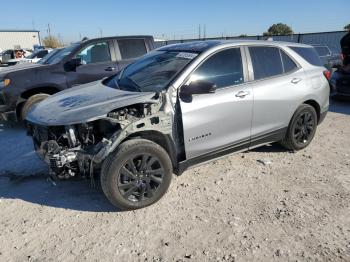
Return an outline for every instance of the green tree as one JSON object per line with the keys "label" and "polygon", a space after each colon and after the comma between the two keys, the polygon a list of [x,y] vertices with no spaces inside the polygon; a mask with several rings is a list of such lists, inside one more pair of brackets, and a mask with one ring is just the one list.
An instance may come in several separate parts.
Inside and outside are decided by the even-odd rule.
{"label": "green tree", "polygon": [[344,25],[344,29],[350,31],[350,24],[349,24],[345,26]]}
{"label": "green tree", "polygon": [[49,36],[45,37],[42,41],[44,46],[50,48],[57,48],[63,46],[57,38],[53,36]]}
{"label": "green tree", "polygon": [[291,27],[285,24],[281,23],[276,23],[278,24],[273,24],[273,25],[269,27],[268,31],[263,33],[264,36],[279,35],[289,35],[293,34],[293,31]]}

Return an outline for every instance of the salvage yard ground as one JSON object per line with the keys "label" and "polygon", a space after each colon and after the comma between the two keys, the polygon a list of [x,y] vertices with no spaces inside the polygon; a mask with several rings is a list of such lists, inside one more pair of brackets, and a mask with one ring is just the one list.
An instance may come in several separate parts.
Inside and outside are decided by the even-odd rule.
{"label": "salvage yard ground", "polygon": [[266,146],[249,152],[232,155],[187,171],[184,175],[174,178],[169,191],[158,203],[147,208],[130,212],[117,212],[105,198],[99,187],[92,188],[89,181],[63,181],[54,186],[46,180],[47,168],[34,154],[31,140],[20,126],[11,127],[0,123],[0,261],[78,261],[82,260],[97,261],[101,259],[105,261],[216,261],[245,261],[249,260],[272,261],[350,261],[350,103],[332,101],[329,114],[318,130],[315,139],[307,149],[294,153],[288,152],[278,145]]}

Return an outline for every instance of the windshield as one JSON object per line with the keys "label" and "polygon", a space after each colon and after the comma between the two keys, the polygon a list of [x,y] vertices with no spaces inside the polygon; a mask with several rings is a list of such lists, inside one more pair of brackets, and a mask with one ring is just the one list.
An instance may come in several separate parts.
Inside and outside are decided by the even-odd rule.
{"label": "windshield", "polygon": [[39,50],[35,51],[30,55],[25,58],[31,59],[36,58],[36,57],[39,53],[43,51],[44,50]]}
{"label": "windshield", "polygon": [[154,51],[127,67],[117,75],[111,78],[106,80],[104,84],[110,87],[128,91],[151,92],[159,92],[165,89],[175,76],[199,54],[196,53],[173,51]]}
{"label": "windshield", "polygon": [[58,63],[72,52],[79,44],[80,43],[74,43],[76,44],[72,44],[72,45],[65,48],[59,49],[54,50],[47,55],[38,62],[38,63],[43,64],[54,64]]}

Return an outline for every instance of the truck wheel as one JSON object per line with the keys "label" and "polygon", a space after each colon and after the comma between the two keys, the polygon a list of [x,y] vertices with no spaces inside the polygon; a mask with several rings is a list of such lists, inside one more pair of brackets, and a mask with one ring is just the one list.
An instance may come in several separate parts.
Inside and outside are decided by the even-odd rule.
{"label": "truck wheel", "polygon": [[21,111],[21,119],[24,121],[28,113],[32,106],[40,102],[50,96],[47,94],[40,93],[32,96],[28,98],[26,102],[24,104]]}
{"label": "truck wheel", "polygon": [[172,163],[167,152],[161,146],[151,141],[143,139],[133,139],[125,142],[120,145],[115,152],[110,155],[103,163],[101,173],[101,184],[103,192],[112,204],[122,210],[130,210],[142,208],[150,205],[158,201],[166,192],[170,184],[172,176]]}
{"label": "truck wheel", "polygon": [[317,124],[317,115],[315,110],[311,105],[303,104],[297,109],[292,118],[288,127],[286,135],[283,141],[281,141],[281,144],[288,149],[293,150],[300,150],[308,146],[312,140],[316,132]]}

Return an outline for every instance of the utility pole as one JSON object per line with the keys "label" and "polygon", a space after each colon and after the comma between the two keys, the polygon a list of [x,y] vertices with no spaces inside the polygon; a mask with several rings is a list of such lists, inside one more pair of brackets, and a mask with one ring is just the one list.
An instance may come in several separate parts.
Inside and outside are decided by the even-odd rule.
{"label": "utility pole", "polygon": [[200,41],[201,37],[201,26],[199,23],[198,34],[198,38]]}
{"label": "utility pole", "polygon": [[103,36],[103,32],[102,28],[99,28],[100,36],[101,38]]}
{"label": "utility pole", "polygon": [[47,27],[48,25],[47,30],[48,36],[51,37],[51,32],[50,25],[49,23],[48,23]]}
{"label": "utility pole", "polygon": [[204,24],[203,34],[203,38],[206,39],[206,24]]}

